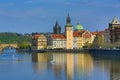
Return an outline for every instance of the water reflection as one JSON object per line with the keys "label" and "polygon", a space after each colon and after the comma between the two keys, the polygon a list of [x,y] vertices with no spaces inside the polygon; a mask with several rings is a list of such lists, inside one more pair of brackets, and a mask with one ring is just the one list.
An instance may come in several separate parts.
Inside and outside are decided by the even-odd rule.
{"label": "water reflection", "polygon": [[38,53],[33,53],[32,56],[32,62],[39,62],[37,63],[33,63],[34,72],[38,73],[36,72],[42,72],[47,69],[47,63],[45,62],[48,62],[48,54],[44,54],[40,53],[36,54]]}
{"label": "water reflection", "polygon": [[[119,58],[93,57],[91,54],[83,53],[74,54],[70,53],[35,53],[31,54],[25,53],[26,54],[16,53],[4,53],[0,54],[0,78],[3,80],[22,80],[26,79],[31,80],[120,80],[120,60]],[[14,58],[21,59],[21,61],[17,61],[13,59],[16,59]],[[16,79],[13,78],[17,77],[16,78]],[[8,77],[5,76],[7,75]],[[25,79],[20,79],[23,78]],[[8,67],[9,65],[9,69]],[[8,74],[9,72],[9,76]],[[9,79],[10,78],[12,79]]]}
{"label": "water reflection", "polygon": [[117,59],[117,61],[113,61],[110,69],[111,71],[110,70],[111,75],[110,73],[111,80],[120,80],[120,63]]}
{"label": "water reflection", "polygon": [[67,80],[73,80],[74,76],[74,54],[68,54],[66,55],[67,57],[67,62],[66,60],[67,64],[66,66],[67,70]]}
{"label": "water reflection", "polygon": [[76,78],[82,80],[86,80],[87,79],[88,80],[86,76],[90,76],[93,69],[93,59],[91,55],[90,54],[86,54],[82,53],[84,54],[79,54],[75,55],[76,63],[75,64],[76,68],[74,69],[78,69],[76,71],[78,77]]}
{"label": "water reflection", "polygon": [[[56,76],[56,79],[59,79],[59,77],[63,76],[64,73],[64,78],[65,76],[67,80],[71,80],[75,79],[75,78],[80,79],[84,77],[85,79],[85,74],[89,75],[93,69],[93,59],[90,54],[86,54],[82,53],[80,54],[76,54],[66,53],[68,54],[58,53],[60,54],[55,53],[51,54],[52,53],[40,53],[36,54],[32,54],[32,61],[35,62],[39,62],[36,64],[34,64],[33,69],[34,67],[34,71],[38,72],[36,71],[40,72],[47,69],[47,67],[51,67],[49,66],[51,63],[53,71]],[[75,71],[78,76],[74,78],[74,75],[75,73]],[[53,61],[52,63],[50,62]]]}

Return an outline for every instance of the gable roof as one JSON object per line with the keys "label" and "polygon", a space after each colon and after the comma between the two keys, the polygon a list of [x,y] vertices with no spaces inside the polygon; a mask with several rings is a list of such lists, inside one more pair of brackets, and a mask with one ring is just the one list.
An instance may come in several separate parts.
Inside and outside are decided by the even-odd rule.
{"label": "gable roof", "polygon": [[120,24],[120,23],[116,17],[114,17],[111,23],[112,24]]}

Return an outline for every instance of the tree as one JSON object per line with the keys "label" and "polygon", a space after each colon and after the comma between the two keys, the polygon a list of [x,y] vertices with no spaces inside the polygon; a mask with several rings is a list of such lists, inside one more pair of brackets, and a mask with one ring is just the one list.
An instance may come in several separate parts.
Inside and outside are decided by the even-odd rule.
{"label": "tree", "polygon": [[20,42],[19,44],[19,48],[22,49],[26,49],[30,48],[30,43],[28,42]]}
{"label": "tree", "polygon": [[92,46],[91,44],[91,48],[104,48],[105,47],[104,44],[104,35],[102,34],[97,34],[94,40]]}

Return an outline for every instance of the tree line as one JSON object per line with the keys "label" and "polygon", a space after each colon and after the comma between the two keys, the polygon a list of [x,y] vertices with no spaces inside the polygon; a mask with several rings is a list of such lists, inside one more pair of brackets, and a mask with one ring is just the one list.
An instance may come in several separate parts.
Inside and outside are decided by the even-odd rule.
{"label": "tree line", "polygon": [[0,44],[18,44],[19,46],[19,48],[24,49],[29,48],[31,44],[31,37],[32,35],[27,33],[25,34],[18,33],[8,32],[3,32],[1,33],[0,34]]}

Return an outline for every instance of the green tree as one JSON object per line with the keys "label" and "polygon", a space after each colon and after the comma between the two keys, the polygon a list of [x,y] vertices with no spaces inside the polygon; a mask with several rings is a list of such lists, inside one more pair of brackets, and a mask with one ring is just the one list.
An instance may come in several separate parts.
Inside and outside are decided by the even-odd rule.
{"label": "green tree", "polygon": [[22,49],[26,49],[30,48],[30,43],[28,42],[20,42],[19,44],[19,48]]}
{"label": "green tree", "polygon": [[104,42],[104,35],[103,34],[100,34],[96,35],[96,36],[94,40],[92,46],[91,44],[91,48],[101,48],[99,47],[104,48],[105,47]]}

